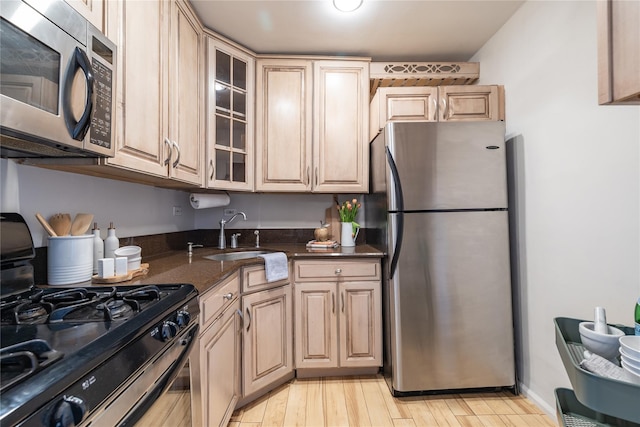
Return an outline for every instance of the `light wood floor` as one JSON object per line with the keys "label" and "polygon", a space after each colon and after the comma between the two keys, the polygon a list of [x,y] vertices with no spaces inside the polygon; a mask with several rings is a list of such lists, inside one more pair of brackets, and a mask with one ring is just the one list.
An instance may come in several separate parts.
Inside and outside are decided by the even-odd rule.
{"label": "light wood floor", "polygon": [[234,412],[228,427],[318,426],[337,427],[355,426],[429,427],[455,426],[470,427],[506,426],[511,427],[556,426],[555,422],[524,397],[505,392],[443,395],[397,398],[392,397],[383,378],[379,376],[308,379],[296,379],[274,390],[260,399]]}

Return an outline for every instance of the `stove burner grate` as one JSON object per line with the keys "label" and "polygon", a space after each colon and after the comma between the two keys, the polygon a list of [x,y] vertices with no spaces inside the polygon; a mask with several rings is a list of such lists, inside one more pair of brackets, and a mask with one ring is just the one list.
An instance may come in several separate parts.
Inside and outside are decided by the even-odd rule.
{"label": "stove burner grate", "polygon": [[63,357],[63,353],[52,349],[46,341],[39,339],[36,339],[24,342],[0,349],[0,369],[1,375],[0,392],[6,390],[14,384],[38,371],[45,368]]}
{"label": "stove burner grate", "polygon": [[144,306],[162,298],[162,294],[157,286],[150,285],[130,290],[120,291],[115,287],[97,290],[82,288],[76,288],[48,293],[39,290],[29,295],[2,302],[0,310],[2,325],[38,324],[68,322],[117,321],[128,319],[142,310]]}

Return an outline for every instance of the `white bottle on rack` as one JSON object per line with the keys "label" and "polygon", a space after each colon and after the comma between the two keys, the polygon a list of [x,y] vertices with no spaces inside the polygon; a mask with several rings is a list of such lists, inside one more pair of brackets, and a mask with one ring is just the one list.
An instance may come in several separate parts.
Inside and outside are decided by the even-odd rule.
{"label": "white bottle on rack", "polygon": [[108,231],[107,237],[104,242],[104,258],[115,258],[115,254],[114,251],[119,248],[119,240],[115,233],[115,229],[111,221]]}
{"label": "white bottle on rack", "polygon": [[100,231],[98,227],[97,228],[97,223],[94,222],[93,235],[94,236],[93,243],[93,273],[96,274],[98,273],[98,260],[104,258],[104,243],[100,235]]}

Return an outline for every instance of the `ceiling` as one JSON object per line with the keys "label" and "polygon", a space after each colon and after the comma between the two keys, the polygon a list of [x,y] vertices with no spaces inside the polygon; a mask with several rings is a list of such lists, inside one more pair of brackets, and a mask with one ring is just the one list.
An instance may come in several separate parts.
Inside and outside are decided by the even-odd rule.
{"label": "ceiling", "polygon": [[412,0],[364,0],[363,4],[356,12],[346,13],[337,11],[330,0],[189,0],[205,26],[259,54],[291,54],[342,55],[370,57],[375,61],[468,61],[520,6],[525,0]]}

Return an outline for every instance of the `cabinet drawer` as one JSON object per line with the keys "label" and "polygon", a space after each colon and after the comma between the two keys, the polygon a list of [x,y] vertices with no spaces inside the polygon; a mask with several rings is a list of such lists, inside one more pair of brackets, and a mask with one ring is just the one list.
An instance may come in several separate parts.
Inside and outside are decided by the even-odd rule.
{"label": "cabinet drawer", "polygon": [[339,279],[360,280],[380,280],[380,262],[377,260],[349,260],[339,261],[335,260],[323,261],[300,261],[295,263],[295,282],[314,281],[335,281]]}
{"label": "cabinet drawer", "polygon": [[201,328],[202,330],[206,329],[209,325],[222,311],[226,307],[231,304],[231,302],[239,296],[240,282],[238,274],[234,274],[212,290],[206,292],[201,298],[200,304],[201,306]]}
{"label": "cabinet drawer", "polygon": [[[244,267],[242,270],[242,292],[247,293],[280,286],[289,283],[289,278],[269,283],[266,278],[265,267],[262,265],[255,265],[257,266]],[[290,271],[290,262],[287,267]]]}

